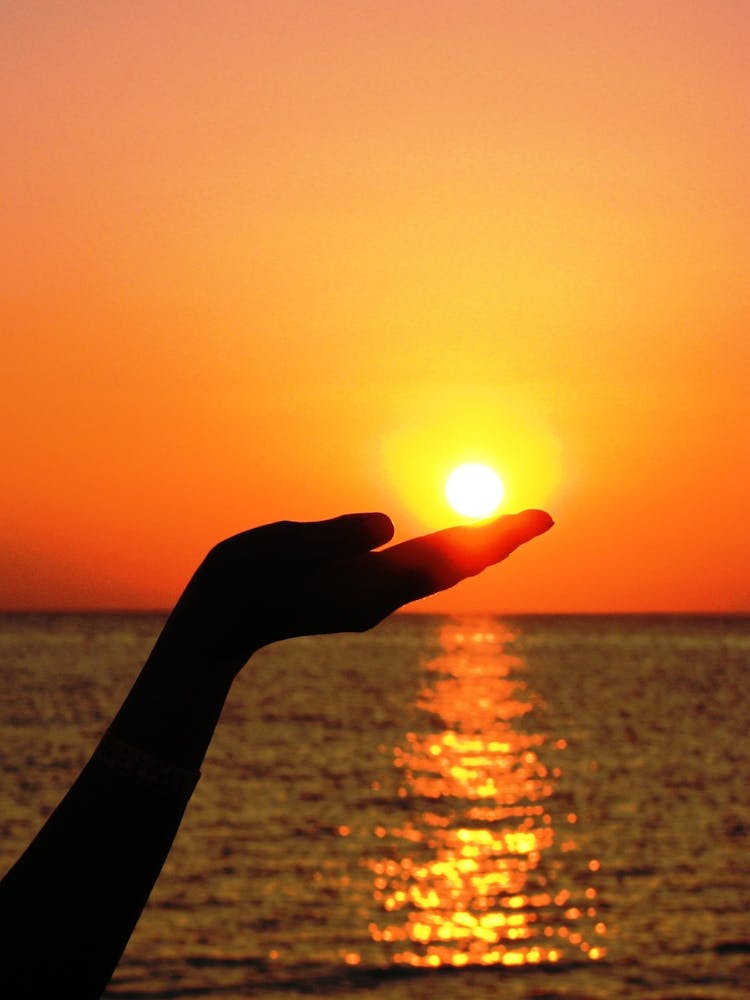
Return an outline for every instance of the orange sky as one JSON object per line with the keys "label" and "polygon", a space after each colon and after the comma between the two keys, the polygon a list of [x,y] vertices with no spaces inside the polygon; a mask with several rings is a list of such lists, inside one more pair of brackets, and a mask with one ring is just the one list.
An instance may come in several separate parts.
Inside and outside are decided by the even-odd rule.
{"label": "orange sky", "polygon": [[425,610],[560,611],[750,609],[750,479],[747,442],[750,404],[750,99],[750,9],[745,2],[443,2],[439,0],[5,4],[0,16],[2,249],[0,608],[165,607],[173,602],[203,551],[224,535],[280,517],[311,520],[349,510],[384,509],[404,536],[455,522],[442,497],[442,482],[453,464],[477,458],[492,462],[507,479],[507,509],[545,505],[558,522],[554,530],[504,566],[422,605]]}

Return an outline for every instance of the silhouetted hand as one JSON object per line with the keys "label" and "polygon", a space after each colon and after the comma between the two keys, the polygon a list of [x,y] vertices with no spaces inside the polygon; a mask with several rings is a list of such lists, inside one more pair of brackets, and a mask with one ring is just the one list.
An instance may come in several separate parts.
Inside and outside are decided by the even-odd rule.
{"label": "silhouetted hand", "polygon": [[277,522],[233,536],[214,547],[197,570],[168,621],[160,642],[182,646],[236,673],[256,649],[271,642],[296,636],[369,629],[402,605],[448,588],[507,557],[516,547],[551,528],[553,521],[544,511],[530,510],[480,523],[450,528],[373,552],[392,538],[393,526],[385,514],[351,514],[320,522]]}
{"label": "silhouetted hand", "polygon": [[188,585],[102,743],[67,794],[0,885],[0,933],[5,949],[0,969],[0,993],[17,998],[65,996],[96,1000],[102,993],[124,949],[168,853],[234,677],[254,650],[268,643],[293,636],[368,629],[402,605],[448,587],[506,557],[522,543],[547,530],[553,522],[543,511],[527,511],[480,524],[452,528],[383,549],[394,533],[390,520],[383,514],[355,514],[315,523],[280,522],[236,535],[213,548]]}

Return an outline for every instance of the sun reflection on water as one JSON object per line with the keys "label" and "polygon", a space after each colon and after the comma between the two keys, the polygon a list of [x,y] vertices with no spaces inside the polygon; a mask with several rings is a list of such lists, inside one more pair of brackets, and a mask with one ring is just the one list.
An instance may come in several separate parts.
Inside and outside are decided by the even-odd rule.
{"label": "sun reflection on water", "polygon": [[388,948],[391,962],[421,967],[553,963],[575,955],[596,961],[606,953],[601,940],[607,929],[597,914],[596,890],[586,882],[599,863],[580,860],[570,828],[578,819],[570,809],[554,810],[554,791],[561,773],[557,760],[567,744],[536,731],[534,710],[539,704],[524,681],[525,662],[511,653],[515,632],[494,621],[441,628],[440,654],[425,665],[425,678],[418,702],[419,731],[409,732],[393,752],[393,762],[401,776],[398,793],[404,804],[404,820],[395,828],[376,827],[384,851],[367,862],[374,876],[374,898],[383,917],[368,926],[372,939]]}

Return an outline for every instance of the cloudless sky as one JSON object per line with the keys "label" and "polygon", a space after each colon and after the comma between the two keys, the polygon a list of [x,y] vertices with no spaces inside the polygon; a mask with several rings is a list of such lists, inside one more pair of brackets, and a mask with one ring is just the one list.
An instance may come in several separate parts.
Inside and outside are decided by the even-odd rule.
{"label": "cloudless sky", "polygon": [[227,534],[279,518],[316,519],[349,510],[383,509],[394,518],[401,538],[455,522],[442,494],[444,478],[462,460],[487,460],[507,481],[506,509],[546,506],[558,524],[502,567],[422,605],[425,610],[562,611],[749,609],[750,409],[750,5],[729,0],[502,2],[421,0],[4,3],[0,11],[2,258],[0,409],[3,476],[0,494],[0,608],[141,608],[169,606],[207,547]]}

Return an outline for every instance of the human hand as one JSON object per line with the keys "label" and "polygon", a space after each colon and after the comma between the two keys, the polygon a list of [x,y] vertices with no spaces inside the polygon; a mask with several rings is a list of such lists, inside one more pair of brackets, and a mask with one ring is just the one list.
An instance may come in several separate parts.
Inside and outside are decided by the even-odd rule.
{"label": "human hand", "polygon": [[393,536],[393,526],[385,514],[351,514],[320,522],[278,522],[235,535],[215,546],[195,573],[166,625],[162,642],[176,642],[193,655],[211,658],[234,675],[257,648],[278,640],[297,636],[369,629],[403,605],[445,589],[507,557],[518,546],[549,529],[554,521],[543,511],[529,510],[475,524],[453,527],[379,550]]}

